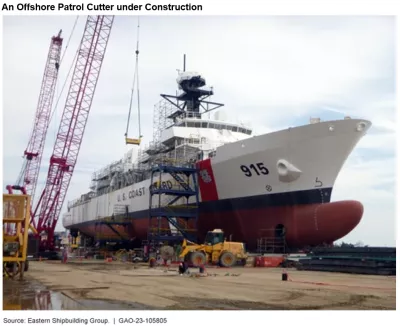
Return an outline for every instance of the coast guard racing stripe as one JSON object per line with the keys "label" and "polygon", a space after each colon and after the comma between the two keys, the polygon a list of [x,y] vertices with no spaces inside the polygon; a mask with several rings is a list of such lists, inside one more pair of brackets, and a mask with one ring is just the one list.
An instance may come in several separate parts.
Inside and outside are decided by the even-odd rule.
{"label": "coast guard racing stripe", "polygon": [[218,196],[215,179],[213,173],[210,159],[206,159],[197,163],[197,166],[199,170],[199,179],[198,177],[202,201],[209,201],[218,200]]}

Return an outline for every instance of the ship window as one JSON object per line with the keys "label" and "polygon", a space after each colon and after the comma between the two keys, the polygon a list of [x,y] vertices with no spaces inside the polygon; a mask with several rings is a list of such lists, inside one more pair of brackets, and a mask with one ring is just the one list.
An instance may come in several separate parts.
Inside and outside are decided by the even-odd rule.
{"label": "ship window", "polygon": [[194,123],[192,122],[187,122],[187,127],[194,127]]}
{"label": "ship window", "polygon": [[199,122],[195,122],[195,126],[196,128],[200,128],[201,127],[201,123]]}
{"label": "ship window", "polygon": [[215,129],[223,129],[221,127],[223,126],[219,124],[216,124],[215,127]]}
{"label": "ship window", "polygon": [[247,131],[246,129],[246,134],[251,135],[251,131],[252,132],[249,128]]}
{"label": "ship window", "polygon": [[215,125],[212,123],[210,123],[209,126],[209,128],[215,128]]}
{"label": "ship window", "polygon": [[202,124],[202,128],[207,128],[207,122],[203,122]]}
{"label": "ship window", "polygon": [[232,130],[233,132],[237,132],[238,130],[238,128],[236,126],[232,128]]}
{"label": "ship window", "polygon": [[233,127],[229,125],[227,126],[227,130],[232,130]]}
{"label": "ship window", "polygon": [[243,128],[239,128],[239,132],[242,133],[244,133],[244,129]]}

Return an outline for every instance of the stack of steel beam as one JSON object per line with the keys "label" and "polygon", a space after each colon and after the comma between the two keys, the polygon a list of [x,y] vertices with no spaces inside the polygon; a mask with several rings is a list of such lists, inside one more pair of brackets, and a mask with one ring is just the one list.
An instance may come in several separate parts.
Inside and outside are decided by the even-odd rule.
{"label": "stack of steel beam", "polygon": [[347,248],[335,247],[333,248],[318,248],[309,253],[305,259],[300,259],[297,269],[302,270],[324,271],[331,272],[338,272],[362,274],[381,275],[396,275],[396,248],[380,247],[357,247]]}

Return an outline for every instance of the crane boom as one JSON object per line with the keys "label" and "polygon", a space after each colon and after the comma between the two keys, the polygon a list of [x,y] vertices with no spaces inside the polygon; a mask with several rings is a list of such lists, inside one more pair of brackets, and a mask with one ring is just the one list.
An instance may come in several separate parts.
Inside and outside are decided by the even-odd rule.
{"label": "crane boom", "polygon": [[78,156],[85,128],[107,46],[113,23],[114,16],[88,16],[83,36],[81,42],[71,82],[54,147],[52,153],[45,187],[38,202],[33,214],[37,220],[37,230],[39,234],[44,231],[47,233],[47,239],[41,241],[40,248],[54,250],[54,232],[66,195]]}
{"label": "crane boom", "polygon": [[42,156],[47,132],[50,121],[50,116],[52,108],[53,98],[54,98],[59,68],[62,45],[61,29],[57,36],[53,36],[51,40],[41,86],[34,123],[29,142],[24,154],[25,161],[20,174],[20,180],[16,181],[18,185],[22,185],[25,189],[27,194],[31,195],[31,204],[33,200],[37,183]]}

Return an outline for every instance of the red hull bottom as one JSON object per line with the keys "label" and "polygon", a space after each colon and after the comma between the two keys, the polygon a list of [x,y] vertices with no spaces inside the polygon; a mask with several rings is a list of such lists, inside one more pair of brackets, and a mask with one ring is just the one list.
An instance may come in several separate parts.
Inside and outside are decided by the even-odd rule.
{"label": "red hull bottom", "polygon": [[[249,250],[255,250],[257,246],[257,239],[264,237],[275,237],[277,230],[284,226],[286,237],[286,242],[289,248],[299,248],[307,246],[314,246],[326,243],[331,243],[345,236],[357,226],[363,216],[363,205],[357,201],[341,201],[332,203],[268,207],[257,209],[248,209],[201,213],[198,222],[198,238],[203,240],[207,231],[217,228],[223,229],[227,237],[231,236],[233,241],[243,241]],[[144,216],[140,218],[132,218],[129,226],[112,226],[123,238],[133,240],[138,244],[147,238],[149,223],[148,215],[144,212]],[[100,240],[122,240],[117,234],[106,225],[95,225],[95,221],[88,223],[82,224],[75,227],[85,234]],[[164,223],[163,228],[169,225]]]}
{"label": "red hull bottom", "polygon": [[203,237],[208,230],[215,228],[223,228],[228,238],[231,234],[233,240],[245,242],[248,247],[254,249],[257,244],[257,239],[264,237],[275,237],[283,225],[284,225],[287,245],[291,248],[318,245],[324,243],[331,243],[343,237],[353,230],[361,220],[363,213],[363,207],[361,203],[356,201],[342,201],[332,203],[277,207],[271,207],[259,209],[245,210],[215,214],[214,216],[208,216],[199,220],[199,231]]}

